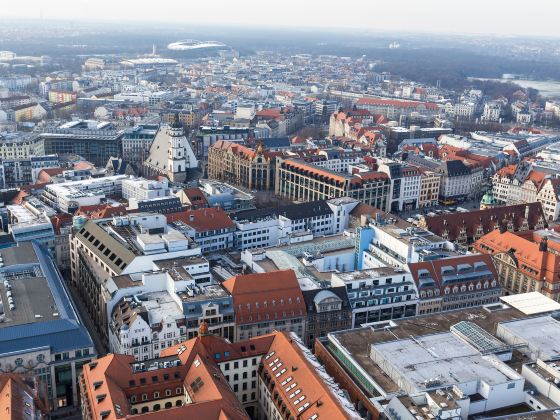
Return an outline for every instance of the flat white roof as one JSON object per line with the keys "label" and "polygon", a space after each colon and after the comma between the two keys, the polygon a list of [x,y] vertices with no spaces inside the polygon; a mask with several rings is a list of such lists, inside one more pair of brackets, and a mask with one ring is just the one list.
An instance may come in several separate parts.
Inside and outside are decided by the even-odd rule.
{"label": "flat white roof", "polygon": [[503,296],[500,298],[503,302],[527,315],[531,315],[545,313],[555,311],[560,311],[560,303],[557,302],[549,298],[538,292],[530,292],[515,295]]}
{"label": "flat white roof", "polygon": [[420,391],[434,387],[446,387],[474,382],[481,380],[490,385],[497,385],[521,379],[520,375],[492,356],[484,356],[451,333],[447,332],[414,338],[391,341],[373,345],[371,349],[371,358],[376,363],[397,383],[401,380],[406,382],[408,390]]}

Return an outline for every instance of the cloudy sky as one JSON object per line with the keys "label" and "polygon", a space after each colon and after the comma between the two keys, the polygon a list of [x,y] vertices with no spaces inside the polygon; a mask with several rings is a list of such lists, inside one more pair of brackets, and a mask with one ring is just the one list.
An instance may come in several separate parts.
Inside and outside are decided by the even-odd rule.
{"label": "cloudy sky", "polygon": [[478,33],[560,36],[558,21],[560,14],[560,0],[393,0],[389,1],[373,0],[342,1],[338,0],[282,0],[278,1],[246,0],[120,0],[26,0],[1,0],[0,18],[36,18],[86,20],[167,21],[186,23],[194,22],[220,24],[308,27],[318,27],[369,30],[424,31],[446,33]]}

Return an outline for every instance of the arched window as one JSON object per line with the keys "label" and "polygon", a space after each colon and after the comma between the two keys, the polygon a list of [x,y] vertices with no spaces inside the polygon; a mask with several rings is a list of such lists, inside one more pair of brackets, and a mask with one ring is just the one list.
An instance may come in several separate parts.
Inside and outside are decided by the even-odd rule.
{"label": "arched window", "polygon": [[176,404],[174,405],[178,406],[182,406],[183,405],[181,400],[176,400]]}
{"label": "arched window", "polygon": [[160,404],[156,404],[153,406],[153,410],[155,411],[159,411],[161,407],[160,408]]}
{"label": "arched window", "polygon": [[172,402],[166,402],[165,404],[165,408],[167,409],[172,407]]}
{"label": "arched window", "polygon": [[149,410],[150,409],[146,406],[145,406],[143,407],[142,408],[142,413],[147,413]]}

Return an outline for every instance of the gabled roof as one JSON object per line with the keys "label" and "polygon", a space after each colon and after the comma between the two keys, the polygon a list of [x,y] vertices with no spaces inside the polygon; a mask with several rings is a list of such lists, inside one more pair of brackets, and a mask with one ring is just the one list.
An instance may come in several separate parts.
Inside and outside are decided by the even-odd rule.
{"label": "gabled roof", "polygon": [[293,270],[281,270],[270,272],[235,276],[225,281],[223,285],[230,293],[233,298],[237,324],[247,324],[261,321],[297,317],[306,315],[306,307],[298,281]]}
{"label": "gabled roof", "polygon": [[286,405],[286,412],[290,412],[290,418],[315,419],[356,419],[360,417],[344,397],[335,394],[332,389],[321,376],[328,376],[318,362],[312,364],[308,355],[303,352],[310,352],[288,334],[279,332],[275,334],[267,356],[263,358],[264,378],[276,384],[275,390],[281,403]]}
{"label": "gabled roof", "polygon": [[[482,254],[475,254],[414,263],[407,264],[418,289],[433,288],[439,288],[443,294],[443,289],[447,286],[457,286],[481,283],[481,287],[486,281],[489,288],[493,281],[499,288],[498,279],[499,277],[492,259],[490,255]],[[446,285],[446,277],[451,279]]]}
{"label": "gabled roof", "polygon": [[430,216],[423,216],[426,223],[426,228],[435,234],[441,237],[446,231],[448,240],[453,241],[457,239],[464,226],[468,240],[472,240],[478,232],[480,226],[483,234],[490,232],[498,227],[511,222],[514,229],[520,229],[523,225],[526,211],[528,212],[528,216],[527,224],[529,229],[533,229],[538,224],[540,220],[546,220],[540,202],[533,203],[494,207],[482,210],[477,210],[466,212],[460,212]]}

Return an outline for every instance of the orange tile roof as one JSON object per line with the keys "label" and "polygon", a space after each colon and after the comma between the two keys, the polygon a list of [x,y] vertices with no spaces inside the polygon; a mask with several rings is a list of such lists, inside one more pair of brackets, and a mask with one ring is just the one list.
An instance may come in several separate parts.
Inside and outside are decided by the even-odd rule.
{"label": "orange tile roof", "polygon": [[237,324],[248,324],[267,319],[271,320],[301,316],[305,316],[307,312],[301,288],[293,270],[281,270],[270,272],[234,276],[221,284],[229,291],[233,298],[235,315]]}
{"label": "orange tile roof", "polygon": [[303,346],[293,340],[292,336],[287,333],[277,332],[274,336],[274,340],[271,345],[267,356],[262,360],[264,369],[260,376],[274,383],[274,392],[278,393],[279,405],[286,404],[286,409],[295,418],[343,419],[358,418],[357,413],[348,410],[337,397],[333,395],[332,391],[324,380],[319,375],[315,366],[311,364],[304,352]]}
{"label": "orange tile roof", "polygon": [[[529,231],[521,233],[507,232],[501,232],[498,230],[494,230],[481,238],[475,243],[474,247],[478,252],[495,254],[500,253],[509,253],[515,256],[517,263],[517,269],[524,274],[539,281],[546,280],[550,283],[556,283],[560,282],[560,256],[555,253],[540,250],[540,243],[542,238],[538,233]],[[547,244],[557,252],[560,251],[560,246],[550,240]]]}
{"label": "orange tile roof", "polygon": [[[92,413],[92,418],[101,418],[101,412],[109,413],[105,420],[121,418],[131,415],[128,399],[134,394],[140,403],[141,394],[147,394],[149,402],[155,403],[159,398],[154,398],[154,392],[159,392],[160,398],[165,398],[165,390],[170,389],[177,398],[184,401],[184,394],[175,394],[175,389],[184,387],[193,403],[180,406],[175,406],[161,411],[142,414],[142,418],[159,419],[164,414],[166,419],[203,418],[218,418],[222,416],[228,419],[248,419],[246,413],[229,386],[217,365],[211,361],[210,356],[200,341],[206,337],[199,337],[182,343],[186,350],[178,355],[178,345],[161,351],[161,357],[176,356],[183,362],[177,366],[137,372],[133,372],[131,365],[134,361],[134,356],[110,354],[84,366],[83,371],[84,380],[79,383],[87,397],[84,402]],[[199,377],[203,384],[200,388],[193,389],[192,385]],[[159,378],[157,382],[152,381],[153,375]],[[163,374],[169,375],[169,379],[164,379]],[[140,382],[143,377],[144,383]],[[120,409],[119,415],[117,405]]]}

